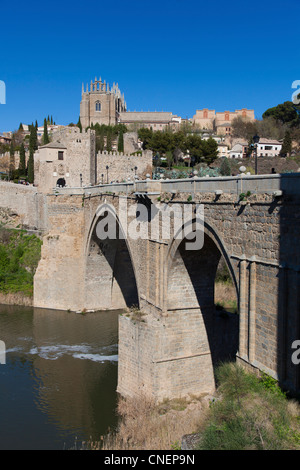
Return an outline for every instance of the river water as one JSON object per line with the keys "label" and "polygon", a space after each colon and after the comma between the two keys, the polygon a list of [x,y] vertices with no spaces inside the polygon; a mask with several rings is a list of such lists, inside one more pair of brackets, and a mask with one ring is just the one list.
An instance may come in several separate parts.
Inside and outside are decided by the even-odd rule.
{"label": "river water", "polygon": [[48,450],[80,448],[82,441],[98,441],[102,435],[117,425],[116,407],[117,397],[118,337],[118,317],[121,311],[107,312],[95,312],[85,314],[27,307],[9,306],[0,305],[0,338],[5,344],[5,364],[0,363],[0,450],[42,449]]}

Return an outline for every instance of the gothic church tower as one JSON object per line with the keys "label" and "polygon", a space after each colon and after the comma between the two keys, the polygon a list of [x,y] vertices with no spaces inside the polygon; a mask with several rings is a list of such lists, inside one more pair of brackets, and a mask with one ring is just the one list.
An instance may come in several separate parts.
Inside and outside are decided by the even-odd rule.
{"label": "gothic church tower", "polygon": [[96,123],[108,125],[114,125],[118,123],[119,115],[120,112],[126,112],[126,104],[124,100],[124,94],[121,95],[118,85],[114,83],[112,88],[110,89],[109,85],[99,79],[95,78],[95,81],[90,83],[90,91],[87,86],[85,92],[82,84],[82,97],[80,105],[80,118],[83,129],[87,128],[92,124],[96,124]]}

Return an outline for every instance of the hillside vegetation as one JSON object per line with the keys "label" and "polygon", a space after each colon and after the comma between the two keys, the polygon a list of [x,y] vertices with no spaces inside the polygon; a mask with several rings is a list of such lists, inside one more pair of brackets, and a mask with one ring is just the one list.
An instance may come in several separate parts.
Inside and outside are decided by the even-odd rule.
{"label": "hillside vegetation", "polygon": [[4,294],[21,293],[30,297],[33,295],[33,278],[40,258],[42,241],[37,236],[28,234],[26,231],[6,228],[2,226],[0,228],[0,293]]}
{"label": "hillside vegetation", "polygon": [[235,362],[220,364],[216,371],[217,389],[213,397],[195,396],[180,399],[166,400],[158,404],[146,397],[138,398],[119,398],[118,410],[119,418],[118,428],[102,438],[100,442],[85,443],[86,448],[105,450],[175,450],[181,448],[183,435],[193,443],[193,448],[197,450],[300,450],[300,407],[298,401],[287,398],[274,379],[263,373],[259,377],[247,371]]}
{"label": "hillside vegetation", "polygon": [[206,417],[206,422],[201,426],[197,448],[203,450],[300,450],[300,410],[298,402],[287,398],[274,379],[263,373],[259,378],[255,375],[247,372],[239,365],[232,363],[227,363],[219,367],[216,374],[218,385],[217,399],[211,405]]}

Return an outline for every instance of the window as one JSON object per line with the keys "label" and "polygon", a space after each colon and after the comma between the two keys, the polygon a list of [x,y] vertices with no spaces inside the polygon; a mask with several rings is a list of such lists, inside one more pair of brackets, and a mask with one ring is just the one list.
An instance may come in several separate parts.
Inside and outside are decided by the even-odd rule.
{"label": "window", "polygon": [[63,158],[64,152],[62,151],[58,151],[58,160],[63,160]]}
{"label": "window", "polygon": [[101,110],[101,103],[98,101],[96,101],[95,106],[95,110],[98,112],[102,111]]}

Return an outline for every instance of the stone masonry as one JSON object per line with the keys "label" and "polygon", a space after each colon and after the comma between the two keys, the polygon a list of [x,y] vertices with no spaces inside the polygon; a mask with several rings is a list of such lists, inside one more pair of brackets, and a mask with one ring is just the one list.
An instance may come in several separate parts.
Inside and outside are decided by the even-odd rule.
{"label": "stone masonry", "polygon": [[[299,241],[300,220],[299,201],[299,174],[282,175],[200,178],[187,180],[153,181],[149,180],[79,189],[61,188],[55,195],[47,196],[48,231],[44,238],[41,261],[35,277],[34,300],[36,306],[76,310],[126,308],[136,304],[144,315],[134,316],[129,312],[120,316],[119,329],[119,368],[118,391],[124,395],[146,394],[160,400],[166,397],[178,397],[193,393],[210,393],[214,388],[213,368],[223,353],[233,353],[240,362],[255,369],[264,370],[278,380],[291,391],[299,391],[299,367],[291,362],[293,341],[300,339],[299,310],[299,268],[300,264]],[[136,207],[137,199],[147,206],[160,203],[160,234],[157,238],[148,233],[148,238],[103,240],[96,235],[99,222],[109,214],[118,221],[119,231],[124,230],[120,203],[129,207],[128,227],[138,222]],[[163,237],[161,231],[167,221],[161,210],[165,207],[177,206],[180,210],[188,206],[195,208],[202,203],[204,210],[204,246],[193,253],[187,249],[184,240]],[[238,343],[235,350],[221,351],[230,345],[230,324],[216,312],[214,304],[214,282],[217,264],[221,256],[225,259],[235,286],[239,309],[238,322]],[[145,223],[149,230],[151,218]],[[106,209],[100,216],[99,207]]]}
{"label": "stone masonry", "polygon": [[142,151],[142,153],[137,155],[133,155],[116,152],[105,152],[98,152],[97,157],[97,180],[98,184],[114,182],[128,182],[128,180],[134,181],[135,177],[141,179],[145,179],[147,174],[152,175],[152,151]]}

